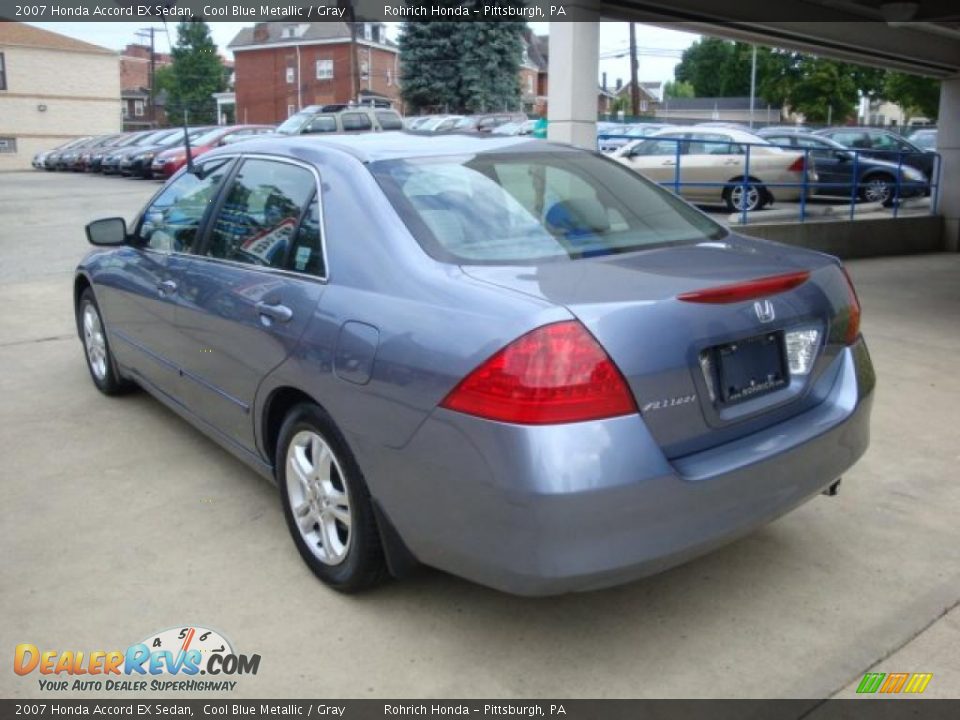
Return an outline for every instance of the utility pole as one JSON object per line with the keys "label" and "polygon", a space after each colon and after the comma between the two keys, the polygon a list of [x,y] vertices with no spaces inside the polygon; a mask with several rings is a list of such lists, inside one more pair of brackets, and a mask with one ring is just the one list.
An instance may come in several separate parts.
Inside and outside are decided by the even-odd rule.
{"label": "utility pole", "polygon": [[635,23],[629,22],[629,29],[630,53],[631,79],[631,113],[634,118],[639,117],[639,97],[638,74],[638,61],[636,43],[636,38]]}
{"label": "utility pole", "polygon": [[156,127],[155,84],[155,73],[156,65],[155,42],[155,27],[141,28],[136,34],[137,37],[144,37],[149,36],[150,43],[149,72],[149,118],[151,127]]}
{"label": "utility pole", "polygon": [[755,94],[756,88],[756,76],[757,48],[755,44],[752,47],[751,75],[750,90],[749,126],[752,130],[754,121]]}

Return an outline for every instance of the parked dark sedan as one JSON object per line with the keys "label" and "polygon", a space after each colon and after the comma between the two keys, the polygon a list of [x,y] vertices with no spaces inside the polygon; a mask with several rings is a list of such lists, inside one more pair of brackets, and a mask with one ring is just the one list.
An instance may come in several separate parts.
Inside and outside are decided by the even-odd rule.
{"label": "parked dark sedan", "polygon": [[858,150],[861,156],[874,157],[896,163],[900,162],[921,171],[933,182],[936,178],[936,154],[919,147],[895,132],[877,128],[861,127],[836,127],[817,130],[814,134],[827,137],[850,149]]}
{"label": "parked dark sedan", "polygon": [[[171,128],[161,135],[139,144],[136,149],[125,153],[120,160],[119,168],[122,175],[149,179],[153,177],[152,170],[153,159],[160,153],[184,143],[184,128]],[[187,133],[191,141],[209,130],[208,126],[188,128]]]}
{"label": "parked dark sedan", "polygon": [[60,152],[56,158],[55,165],[55,170],[65,171],[74,170],[77,159],[84,149],[95,146],[106,139],[106,136],[99,135],[97,136],[90,136],[80,143]]}
{"label": "parked dark sedan", "polygon": [[128,156],[137,154],[146,151],[162,139],[172,134],[176,130],[169,128],[164,129],[143,131],[138,133],[132,141],[120,148],[115,148],[109,153],[104,155],[101,165],[101,169],[104,174],[122,174],[121,165]]}
{"label": "parked dark sedan", "polygon": [[78,172],[82,172],[86,170],[86,166],[92,153],[99,149],[107,146],[122,135],[116,134],[108,134],[96,138],[90,142],[83,145],[61,156],[61,161],[63,165],[63,169]]}
{"label": "parked dark sedan", "polygon": [[90,172],[103,172],[102,166],[104,158],[121,152],[153,132],[154,131],[132,131],[124,134],[119,138],[110,144],[97,148],[91,152],[87,162],[87,170]]}
{"label": "parked dark sedan", "polygon": [[866,155],[856,157],[852,151],[827,137],[809,133],[787,132],[777,129],[762,129],[757,134],[772,143],[787,149],[808,149],[819,179],[814,186],[814,195],[849,197],[854,193],[854,173],[856,172],[857,198],[869,202],[880,202],[891,206],[896,197],[907,198],[925,195],[929,190],[929,181],[921,171],[908,165]]}
{"label": "parked dark sedan", "polygon": [[99,171],[99,162],[94,163],[94,158],[98,156],[101,160],[104,153],[116,148],[129,138],[130,133],[121,133],[107,137],[104,141],[85,148],[81,151],[77,159],[77,169],[84,172]]}
{"label": "parked dark sedan", "polygon": [[89,137],[83,137],[79,138],[75,138],[55,147],[50,150],[37,153],[34,157],[33,162],[34,167],[51,171],[56,169],[60,154],[67,151],[71,148],[81,145],[90,139]]}
{"label": "parked dark sedan", "polygon": [[94,250],[79,264],[73,285],[77,325],[93,384],[108,395],[138,384],[276,484],[289,530],[299,554],[321,580],[342,591],[360,590],[419,561],[513,593],[545,594],[607,586],[663,570],[741,536],[836,485],[867,448],[874,375],[860,327],[860,305],[840,262],[824,254],[736,235],[669,192],[598,153],[524,138],[371,133],[360,135],[254,140],[213,150],[170,179],[128,227],[121,217],[94,221],[86,229]]}

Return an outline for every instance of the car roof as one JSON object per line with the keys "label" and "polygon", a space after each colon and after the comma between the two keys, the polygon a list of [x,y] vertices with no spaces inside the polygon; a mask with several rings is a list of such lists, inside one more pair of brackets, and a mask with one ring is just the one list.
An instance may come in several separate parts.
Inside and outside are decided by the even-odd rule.
{"label": "car roof", "polygon": [[535,151],[551,150],[572,151],[570,147],[522,136],[497,135],[479,136],[470,134],[424,135],[415,132],[397,131],[319,136],[295,136],[260,139],[254,138],[243,143],[243,153],[294,154],[325,148],[334,149],[351,155],[364,163],[386,160],[449,156],[459,156],[519,149]]}
{"label": "car roof", "polygon": [[806,139],[824,143],[827,146],[839,150],[848,150],[850,149],[825,135],[820,135],[810,132],[800,132],[786,131],[774,132],[765,132],[762,137],[768,141],[772,138],[783,137]]}
{"label": "car roof", "polygon": [[680,133],[719,134],[728,136],[731,140],[738,142],[760,144],[769,144],[766,139],[752,133],[736,128],[716,126],[676,126],[664,128],[654,132],[642,139],[648,139],[662,137],[675,137]]}

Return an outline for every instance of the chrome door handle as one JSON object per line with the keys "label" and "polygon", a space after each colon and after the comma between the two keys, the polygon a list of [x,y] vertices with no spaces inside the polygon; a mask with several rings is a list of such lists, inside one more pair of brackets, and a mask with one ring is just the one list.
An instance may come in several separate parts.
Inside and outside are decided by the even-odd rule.
{"label": "chrome door handle", "polygon": [[255,307],[262,319],[275,320],[279,322],[287,322],[293,318],[293,311],[287,306],[280,304],[271,304],[260,300]]}
{"label": "chrome door handle", "polygon": [[738,165],[742,163],[739,160],[735,159],[729,159],[724,161],[725,166],[726,165]]}
{"label": "chrome door handle", "polygon": [[159,283],[156,287],[159,296],[163,297],[167,295],[175,293],[177,290],[177,285],[174,281],[168,280]]}
{"label": "chrome door handle", "polygon": [[673,160],[666,160],[662,162],[662,165],[667,166],[675,166],[677,161]]}

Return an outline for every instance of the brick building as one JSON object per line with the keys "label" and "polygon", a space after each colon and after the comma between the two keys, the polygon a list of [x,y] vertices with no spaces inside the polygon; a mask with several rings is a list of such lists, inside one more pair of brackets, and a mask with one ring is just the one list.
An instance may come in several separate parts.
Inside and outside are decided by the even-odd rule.
{"label": "brick building", "polygon": [[385,26],[381,23],[356,23],[356,48],[352,44],[350,24],[345,22],[273,22],[242,29],[228,46],[234,53],[235,72],[236,120],[241,123],[279,123],[302,108],[311,105],[377,99],[395,104],[399,103],[399,58],[397,46],[386,37]]}
{"label": "brick building", "polygon": [[19,22],[0,22],[0,170],[28,169],[33,153],[51,148],[73,138],[121,131],[121,104],[119,58],[115,51]]}
{"label": "brick building", "polygon": [[[150,94],[150,46],[137,44],[129,44],[121,51],[120,60],[121,94],[124,130],[134,130],[164,125],[165,117],[162,108],[156,108],[155,113],[151,115]],[[154,52],[155,70],[171,64],[172,60],[170,54]]]}

